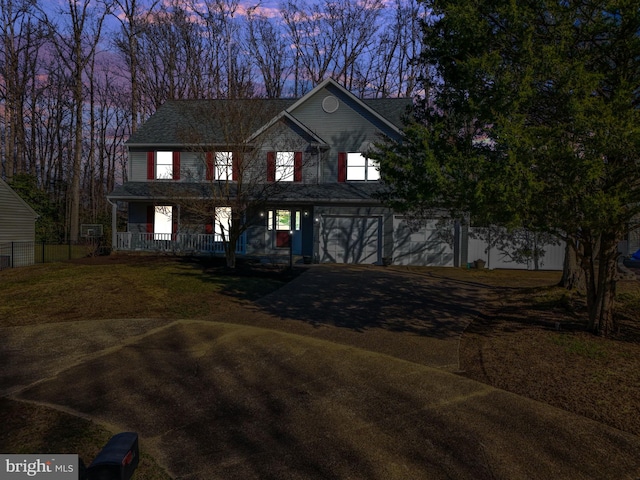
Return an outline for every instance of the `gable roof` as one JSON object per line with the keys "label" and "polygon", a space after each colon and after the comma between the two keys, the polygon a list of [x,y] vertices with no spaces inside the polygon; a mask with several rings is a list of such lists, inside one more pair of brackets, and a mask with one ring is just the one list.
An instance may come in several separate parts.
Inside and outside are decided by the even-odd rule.
{"label": "gable roof", "polygon": [[251,142],[281,120],[286,120],[301,129],[303,133],[307,135],[311,138],[313,143],[321,147],[328,147],[328,144],[314,132],[300,121],[285,110],[272,119],[253,133],[247,140],[248,144]]}
{"label": "gable roof", "polygon": [[[11,188],[9,184],[8,184],[0,178],[0,190],[4,190],[8,195],[11,198],[19,205],[22,207],[35,218],[40,217],[27,202]],[[6,208],[3,204],[2,209]]]}
{"label": "gable roof", "polygon": [[[371,114],[380,121],[399,134],[403,119],[399,118],[398,108],[401,108],[405,114],[410,103],[410,99],[403,98],[397,99],[374,99],[362,100],[331,78],[327,78],[305,95],[287,108],[287,112],[292,113],[317,93],[324,89],[333,90],[340,95],[348,97],[352,101]],[[392,113],[395,118],[392,120],[381,113],[385,110],[388,114]],[[381,106],[377,109],[371,106],[378,104]],[[396,108],[391,108],[392,104]],[[387,100],[395,100],[392,102]]]}
{"label": "gable roof", "polygon": [[300,99],[269,99],[261,98],[247,99],[171,100],[162,105],[129,139],[126,143],[129,147],[173,147],[189,145],[193,146],[240,145],[252,140],[280,120],[285,119],[293,123],[319,145],[326,145],[325,141],[319,137],[295,117],[295,110],[321,90],[327,88],[348,99],[395,132],[400,132],[403,118],[412,102],[406,98],[360,99],[330,77],[322,82]]}

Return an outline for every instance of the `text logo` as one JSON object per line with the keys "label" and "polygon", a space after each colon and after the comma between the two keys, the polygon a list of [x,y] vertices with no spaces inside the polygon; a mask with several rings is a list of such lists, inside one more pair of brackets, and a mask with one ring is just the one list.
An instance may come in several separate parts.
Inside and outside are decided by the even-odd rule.
{"label": "text logo", "polygon": [[78,455],[60,454],[61,455],[50,454],[32,454],[28,455],[10,454],[0,454],[0,476],[1,480],[24,479],[69,480],[77,480],[78,476],[78,468],[79,464]]}

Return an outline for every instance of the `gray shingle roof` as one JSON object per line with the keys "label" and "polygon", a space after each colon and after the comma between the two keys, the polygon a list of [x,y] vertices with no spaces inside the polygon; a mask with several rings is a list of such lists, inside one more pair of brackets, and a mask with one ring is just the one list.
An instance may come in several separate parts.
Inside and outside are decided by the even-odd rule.
{"label": "gray shingle roof", "polygon": [[[354,183],[328,183],[324,184],[280,183],[270,192],[265,200],[271,203],[322,204],[341,203],[339,204],[358,203],[378,204],[373,195],[384,187],[378,183],[352,182]],[[210,198],[212,194],[212,183],[162,182],[128,182],[118,187],[107,196],[111,201],[124,200],[122,201],[161,199],[177,199],[181,197],[198,198]]]}
{"label": "gray shingle roof", "polygon": [[413,103],[411,98],[382,98],[380,99],[363,99],[362,102],[398,127],[402,127],[404,124],[404,119]]}
{"label": "gray shingle roof", "polygon": [[[242,99],[234,100],[219,99],[215,100],[170,100],[160,107],[127,141],[128,146],[143,145],[210,145],[235,143],[240,144],[277,115],[295,103],[298,99]],[[362,101],[369,107],[398,127],[402,127],[402,119],[411,103],[411,99],[403,98],[363,99]]]}
{"label": "gray shingle roof", "polygon": [[244,99],[232,100],[218,99],[216,100],[171,100],[162,105],[127,141],[127,145],[162,145],[205,144],[210,145],[236,143],[242,143],[257,129],[294,102],[294,99]]}

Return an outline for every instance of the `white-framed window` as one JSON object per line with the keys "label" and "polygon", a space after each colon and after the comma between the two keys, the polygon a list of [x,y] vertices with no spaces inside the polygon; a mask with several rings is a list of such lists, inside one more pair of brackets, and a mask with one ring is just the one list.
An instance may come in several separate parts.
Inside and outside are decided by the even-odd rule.
{"label": "white-framed window", "polygon": [[174,166],[173,151],[156,151],[155,179],[173,179]]}
{"label": "white-framed window", "polygon": [[171,236],[173,231],[173,206],[156,206],[154,210],[154,221],[153,228],[154,240],[171,240]]}
{"label": "white-framed window", "polygon": [[294,181],[295,161],[295,152],[276,152],[275,159],[275,181],[281,181],[290,182]]}
{"label": "white-framed window", "polygon": [[[296,231],[301,230],[301,211],[281,210],[270,210],[268,213],[268,219],[267,230],[291,230],[292,228]],[[292,226],[292,214],[294,222]]]}
{"label": "white-framed window", "polygon": [[346,164],[346,181],[378,181],[380,178],[378,161],[366,157],[358,152],[347,153]]}
{"label": "white-framed window", "polygon": [[231,181],[233,176],[233,156],[232,152],[215,152],[215,158],[214,179],[222,181]]}
{"label": "white-framed window", "polygon": [[214,215],[214,241],[220,242],[225,241],[229,241],[229,232],[231,227],[231,223],[232,213],[231,207],[216,207]]}

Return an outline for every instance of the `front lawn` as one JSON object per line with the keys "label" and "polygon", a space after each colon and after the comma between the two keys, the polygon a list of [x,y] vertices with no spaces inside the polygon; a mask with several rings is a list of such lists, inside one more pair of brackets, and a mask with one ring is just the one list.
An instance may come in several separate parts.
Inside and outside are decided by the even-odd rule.
{"label": "front lawn", "polygon": [[[640,435],[640,329],[637,312],[640,305],[640,281],[620,281],[618,290],[620,331],[613,339],[599,338],[584,331],[585,313],[583,296],[553,286],[559,278],[559,272],[499,271],[441,268],[415,268],[389,267],[389,272],[395,270],[422,278],[425,298],[411,298],[415,306],[451,304],[453,291],[438,287],[444,285],[481,287],[456,290],[457,303],[476,306],[484,314],[472,322],[463,333],[459,347],[461,375],[585,416],[633,434]],[[0,327],[27,326],[34,328],[41,324],[94,320],[129,319],[160,319],[165,324],[182,319],[204,320],[232,318],[238,305],[247,305],[284,285],[292,276],[284,270],[250,265],[229,273],[220,263],[172,257],[114,255],[63,263],[39,265],[0,272]],[[2,399],[0,403],[0,450],[7,452],[76,452],[89,461],[113,432],[92,423],[46,407]],[[406,359],[408,333],[385,337],[385,353]],[[161,468],[146,453],[136,478],[158,480],[168,478]],[[345,326],[337,327],[311,322],[315,326],[305,334],[324,333],[333,327],[343,343],[348,343]],[[306,320],[297,317],[268,327],[285,330]],[[384,322],[378,322],[363,329],[392,329]],[[253,320],[249,316],[238,322],[249,326]],[[410,277],[406,286],[410,292],[413,281]],[[402,290],[395,284],[392,296]]]}
{"label": "front lawn", "polygon": [[0,276],[0,326],[11,326],[57,322],[125,318],[160,318],[164,319],[203,318],[211,313],[228,307],[230,303],[254,300],[278,288],[290,278],[283,271],[274,269],[261,275],[246,275],[241,266],[236,274],[227,272],[217,262],[168,256],[164,257],[140,255],[114,255],[106,257],[97,257],[62,263],[43,264],[3,271]]}

